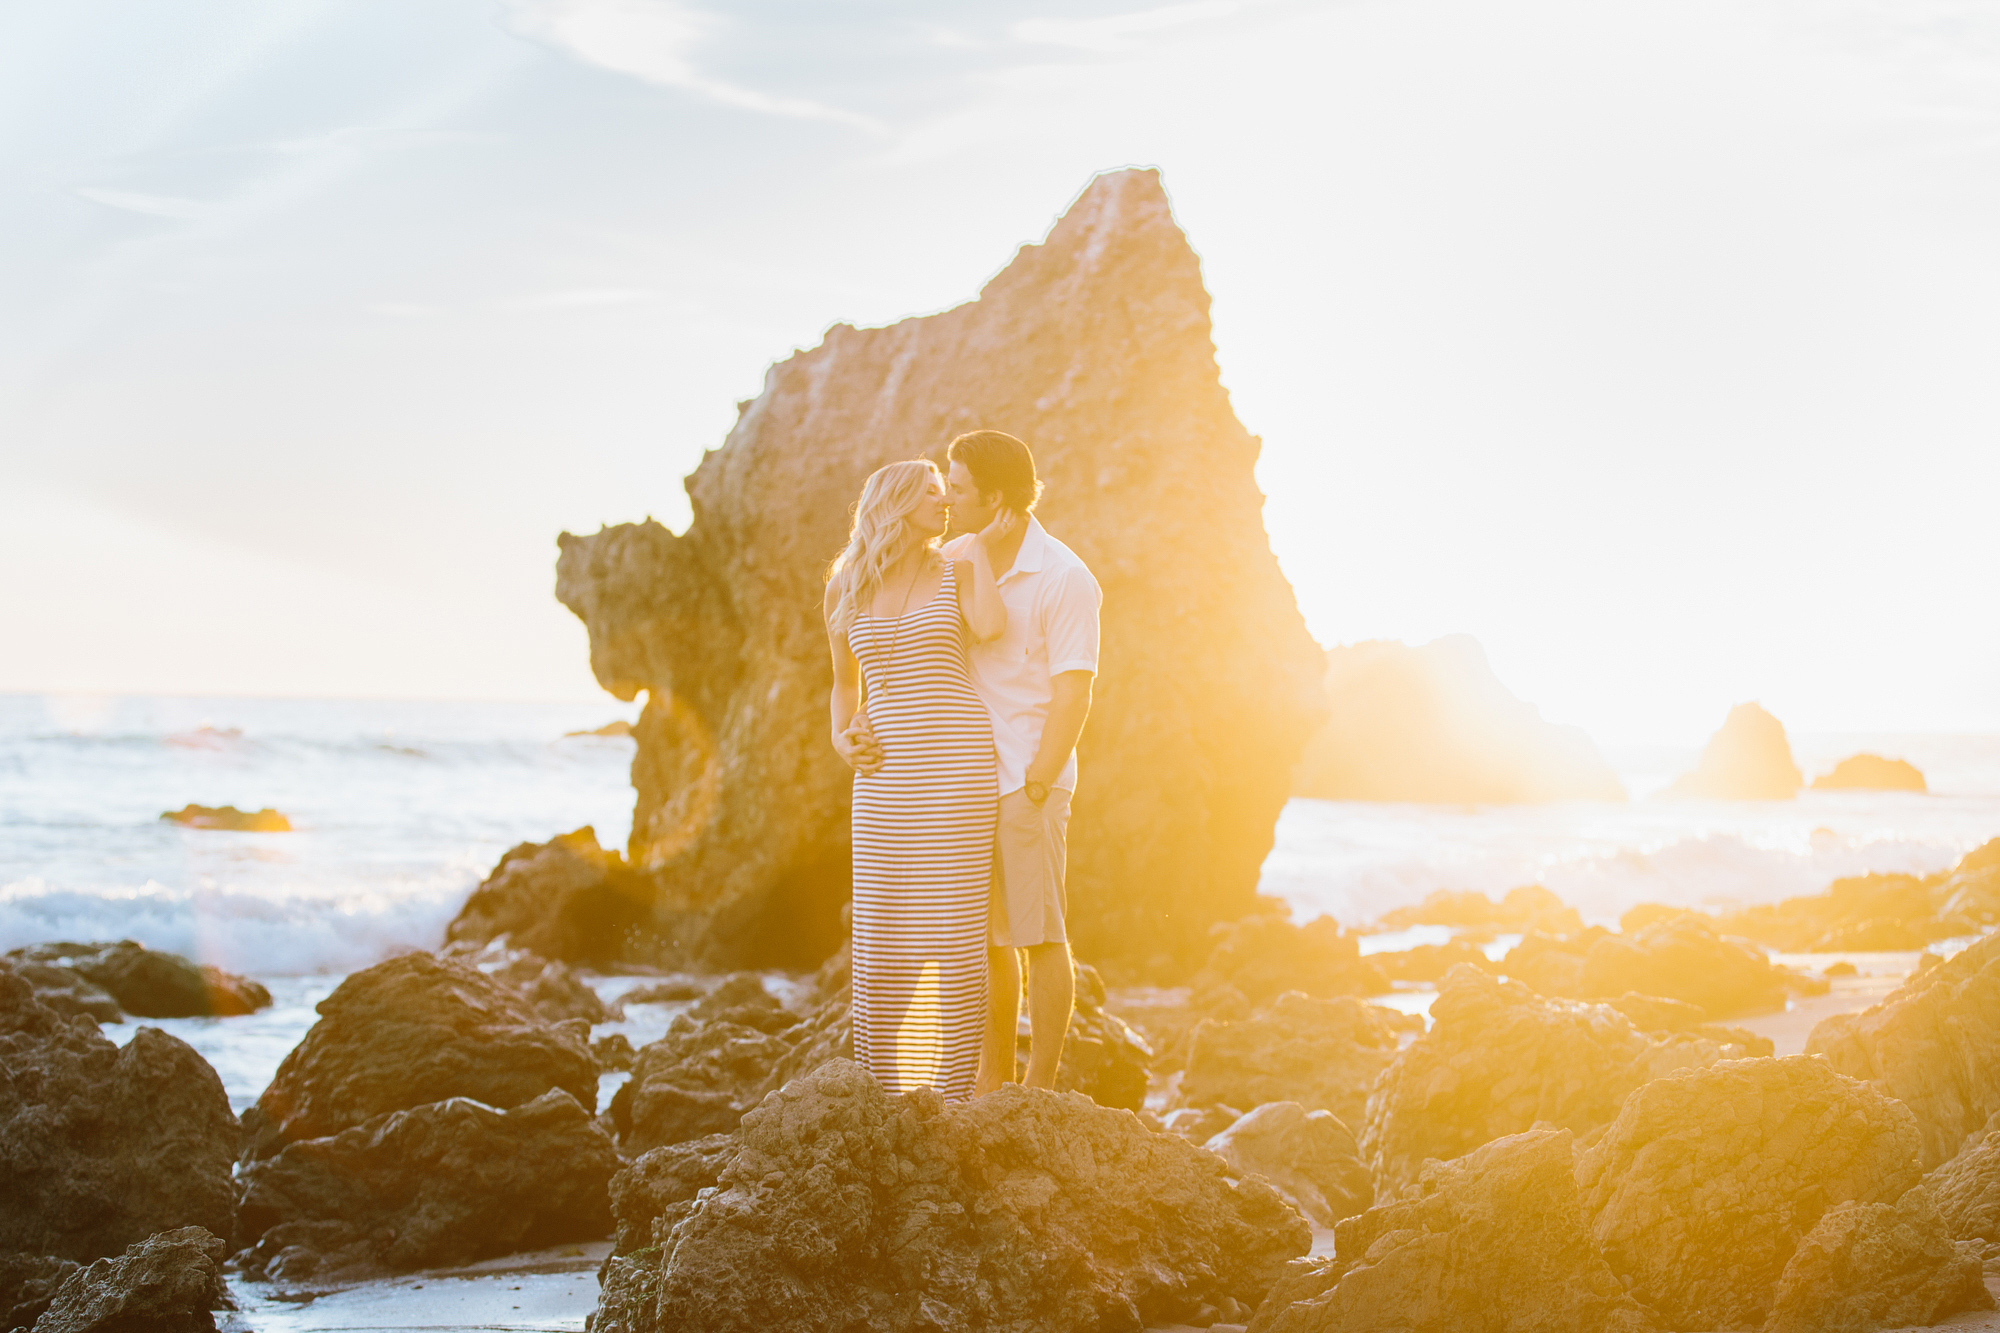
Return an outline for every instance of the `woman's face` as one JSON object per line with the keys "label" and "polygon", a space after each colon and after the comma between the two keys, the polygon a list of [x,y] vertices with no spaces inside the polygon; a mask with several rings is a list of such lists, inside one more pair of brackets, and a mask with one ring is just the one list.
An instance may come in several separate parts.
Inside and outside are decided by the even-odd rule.
{"label": "woman's face", "polygon": [[906,518],[911,530],[924,542],[941,535],[946,531],[950,519],[943,483],[933,474],[924,492]]}

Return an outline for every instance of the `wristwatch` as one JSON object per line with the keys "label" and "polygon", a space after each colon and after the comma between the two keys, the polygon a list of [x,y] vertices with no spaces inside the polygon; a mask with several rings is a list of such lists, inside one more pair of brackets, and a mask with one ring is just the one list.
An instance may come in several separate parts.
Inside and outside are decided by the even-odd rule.
{"label": "wristwatch", "polygon": [[1033,781],[1029,781],[1024,784],[1024,791],[1032,803],[1039,806],[1047,800],[1050,790],[1047,784]]}

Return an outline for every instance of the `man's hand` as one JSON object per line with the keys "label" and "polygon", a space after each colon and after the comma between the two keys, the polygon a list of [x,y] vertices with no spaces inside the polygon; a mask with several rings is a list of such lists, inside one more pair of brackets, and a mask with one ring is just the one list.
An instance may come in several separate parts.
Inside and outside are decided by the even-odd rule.
{"label": "man's hand", "polygon": [[1016,511],[1003,506],[997,510],[992,520],[975,535],[975,543],[990,562],[994,548],[1004,543],[1010,535],[1023,525],[1023,516]]}
{"label": "man's hand", "polygon": [[836,750],[853,771],[862,776],[871,776],[883,766],[884,758],[879,742],[874,735],[865,711],[858,711],[845,731],[833,739]]}

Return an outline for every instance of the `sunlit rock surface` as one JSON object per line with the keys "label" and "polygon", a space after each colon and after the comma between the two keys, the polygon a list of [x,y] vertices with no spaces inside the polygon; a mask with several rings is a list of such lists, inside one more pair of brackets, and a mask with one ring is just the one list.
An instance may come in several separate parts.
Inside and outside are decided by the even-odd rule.
{"label": "sunlit rock surface", "polygon": [[1676,780],[1664,794],[1673,797],[1725,800],[1785,800],[1794,798],[1804,779],[1791,754],[1784,728],[1777,719],[1754,702],[1734,706],[1721,729],[1712,735],[1694,770]]}
{"label": "sunlit rock surface", "polygon": [[1972,850],[1950,871],[1923,876],[1895,873],[1878,873],[1836,879],[1826,892],[1741,908],[1718,918],[1717,929],[1781,950],[1795,952],[1840,952],[1854,950],[1916,950],[1938,941],[1975,935],[2000,922],[2000,837]]}
{"label": "sunlit rock surface", "polygon": [[1782,1273],[1763,1333],[1863,1333],[1932,1325],[1961,1312],[1994,1308],[1994,1300],[1985,1285],[1979,1245],[1953,1239],[1928,1192],[1916,1187],[1894,1204],[1846,1202],[1829,1209],[1800,1243]]}
{"label": "sunlit rock surface", "polygon": [[117,1257],[105,1257],[71,1274],[56,1292],[46,1312],[34,1324],[35,1333],[194,1333],[216,1327],[212,1311],[229,1306],[220,1266],[225,1248],[223,1241],[197,1225],[161,1232],[133,1244]]}
{"label": "sunlit rock surface", "polygon": [[1954,1157],[1931,1173],[1925,1182],[1952,1236],[1959,1239],[1976,1240],[2000,1246],[2000,1112],[1995,1112],[1980,1132],[1968,1138]]}
{"label": "sunlit rock surface", "polygon": [[1344,1123],[1327,1110],[1309,1111],[1295,1102],[1275,1102],[1258,1107],[1206,1141],[1205,1148],[1221,1157],[1238,1177],[1254,1175],[1269,1183],[1317,1227],[1330,1227],[1343,1218],[1363,1212],[1373,1201],[1372,1178],[1360,1159],[1353,1134]]}
{"label": "sunlit rock surface", "polygon": [[1388,978],[1373,962],[1360,958],[1358,937],[1343,933],[1336,919],[1322,914],[1302,927],[1275,913],[1215,925],[1208,957],[1191,984],[1197,993],[1224,985],[1235,986],[1251,1003],[1262,1004],[1283,992],[1295,990],[1318,997],[1379,994],[1389,990]]}
{"label": "sunlit rock surface", "polygon": [[892,1098],[850,1061],[835,1061],[786,1086],[743,1120],[741,1150],[658,1250],[652,1271],[632,1264],[610,1271],[595,1328],[760,1333],[793,1329],[977,1329],[1060,1333],[1248,1316],[1289,1259],[1307,1251],[1311,1234],[1305,1221],[1261,1181],[1229,1181],[1223,1161],[1177,1137],[1148,1130],[1131,1113],[1098,1107],[1080,1095],[1008,1088],[950,1109],[927,1090]]}
{"label": "sunlit rock surface", "polygon": [[84,1261],[110,1256],[156,1232],[194,1224],[225,1237],[232,1230],[237,1198],[231,1172],[240,1132],[218,1075],[193,1048],[156,1028],[142,1027],[123,1048],[104,1038],[90,1018],[62,1015],[37,1001],[28,983],[0,962],[0,1251]]}
{"label": "sunlit rock surface", "polygon": [[1083,956],[1194,966],[1210,923],[1247,914],[1300,749],[1323,715],[1322,661],[1268,545],[1253,470],[1260,444],[1236,420],[1218,376],[1198,258],[1174,222],[1156,172],[1130,169],[1098,177],[1039,245],[1027,246],[970,304],[875,330],[835,325],[820,345],[775,365],[725,441],[687,481],[694,519],[681,537],[650,521],[561,539],[557,596],[587,624],[596,678],[620,699],[648,692],[633,770],[637,796],[629,859],[654,886],[654,960],[813,966],[838,946],[849,883],[848,810],[851,776],[827,744],[828,655],[819,610],[824,570],[845,536],[849,508],[869,472],[886,462],[939,453],[955,433],[988,426],[1028,441],[1049,487],[1037,514],[1090,565],[1104,591],[1101,683],[1083,744],[1069,861],[1070,933]]}
{"label": "sunlit rock surface", "polygon": [[1813,789],[1896,790],[1918,792],[1927,792],[1927,783],[1921,771],[1905,760],[1885,758],[1874,754],[1862,753],[1842,759],[1829,771],[1814,778],[1811,784]]}
{"label": "sunlit rock surface", "polygon": [[1906,1107],[1806,1056],[1724,1062],[1650,1081],[1630,1096],[1605,1134],[1577,1159],[1576,1176],[1592,1237],[1619,1279],[1672,1330],[1754,1328],[1771,1312],[1776,1285],[1799,1242],[1836,1203],[1891,1203],[1918,1180],[1916,1124]]}
{"label": "sunlit rock surface", "polygon": [[1700,1007],[1707,1015],[1722,1017],[1784,1009],[1786,987],[1762,951],[1720,936],[1705,917],[1689,913],[1652,924],[1632,935],[1609,935],[1594,942],[1585,956],[1581,994],[1587,998],[1602,998],[1634,992],[1682,1001]]}
{"label": "sunlit rock surface", "polygon": [[1298,763],[1293,788],[1296,795],[1325,799],[1449,803],[1525,803],[1572,799],[1624,800],[1624,785],[1581,729],[1545,722],[1535,707],[1517,698],[1494,676],[1481,646],[1469,636],[1453,635],[1416,647],[1393,641],[1370,641],[1327,650],[1325,686],[1331,714]]}
{"label": "sunlit rock surface", "polygon": [[1867,1081],[1914,1111],[1921,1136],[1923,1166],[1927,1170],[1953,1157],[1968,1136],[1980,1130],[2000,1107],[2000,990],[2000,935],[1991,935],[1943,962],[1914,975],[1882,1002],[1862,1012],[1832,1016],[1816,1025],[1807,1041],[1806,1052],[1823,1056],[1836,1071]]}
{"label": "sunlit rock surface", "polygon": [[1394,909],[1380,917],[1375,928],[1394,932],[1418,925],[1441,925],[1491,931],[1572,935],[1585,929],[1579,913],[1541,885],[1525,885],[1509,890],[1498,903],[1478,891],[1441,889],[1432,892],[1419,904]]}
{"label": "sunlit rock surface", "polygon": [[1415,1196],[1386,1203],[1336,1226],[1335,1258],[1295,1266],[1250,1323],[1251,1333],[1408,1333],[1412,1330],[1480,1330],[1484,1333],[1650,1333],[1662,1326],[1625,1291],[1588,1239],[1572,1168],[1572,1136],[1566,1131],[1542,1129],[1501,1138],[1456,1161],[1429,1163],[1416,1183]]}
{"label": "sunlit rock surface", "polygon": [[1349,1125],[1361,1123],[1370,1090],[1381,1071],[1395,1055],[1404,1029],[1403,1015],[1348,997],[1320,1000],[1293,991],[1279,997],[1273,1005],[1237,1021],[1205,1020],[1195,1029],[1180,1092],[1182,1105],[1256,1107],[1268,1102],[1295,1101],[1310,1110],[1329,1110]]}

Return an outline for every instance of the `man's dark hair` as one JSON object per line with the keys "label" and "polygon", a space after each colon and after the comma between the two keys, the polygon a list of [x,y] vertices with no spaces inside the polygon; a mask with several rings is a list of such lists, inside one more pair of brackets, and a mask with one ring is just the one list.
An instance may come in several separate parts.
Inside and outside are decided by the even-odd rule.
{"label": "man's dark hair", "polygon": [[1023,513],[1031,512],[1042,490],[1042,483],[1037,477],[1032,453],[1024,442],[1007,433],[991,430],[979,430],[959,435],[951,441],[947,451],[949,461],[963,464],[982,493],[999,492],[1004,506]]}

